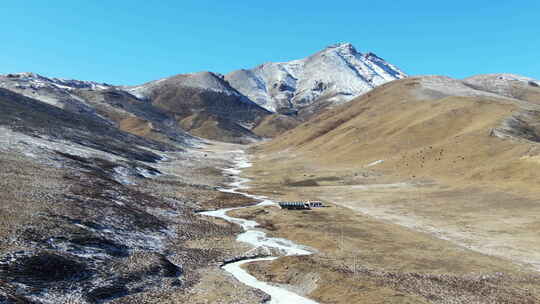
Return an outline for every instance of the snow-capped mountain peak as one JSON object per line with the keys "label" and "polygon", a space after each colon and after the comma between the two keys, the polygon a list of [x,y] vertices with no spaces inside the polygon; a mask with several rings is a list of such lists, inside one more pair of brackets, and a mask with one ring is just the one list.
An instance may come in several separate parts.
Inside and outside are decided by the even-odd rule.
{"label": "snow-capped mountain peak", "polygon": [[358,53],[354,46],[350,43],[346,42],[344,43],[338,43],[331,45],[327,46],[323,51],[332,50],[334,50],[345,53],[350,53],[354,54]]}
{"label": "snow-capped mountain peak", "polygon": [[307,58],[288,62],[266,63],[249,70],[239,70],[228,74],[224,77],[235,89],[263,107],[273,112],[277,112],[287,109],[296,109],[310,105],[319,100],[323,100],[333,103],[340,103],[345,102],[386,82],[407,77],[400,69],[371,52],[365,54],[359,53],[351,43],[338,43],[327,47]]}

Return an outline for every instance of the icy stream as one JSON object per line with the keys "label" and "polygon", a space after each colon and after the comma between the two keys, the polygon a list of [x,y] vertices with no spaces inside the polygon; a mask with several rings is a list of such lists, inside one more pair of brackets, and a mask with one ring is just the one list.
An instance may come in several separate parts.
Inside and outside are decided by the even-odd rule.
{"label": "icy stream", "polygon": [[[287,256],[307,255],[312,254],[308,249],[289,240],[281,238],[276,238],[268,237],[265,232],[256,229],[258,223],[254,221],[231,217],[226,214],[229,211],[243,208],[252,207],[247,205],[246,207],[228,208],[200,213],[200,214],[224,219],[225,220],[239,225],[243,228],[244,232],[237,236],[237,241],[247,243],[256,248],[268,249],[274,251],[278,250],[282,255]],[[316,304],[317,302],[303,297],[286,289],[260,281],[240,267],[244,264],[252,262],[273,260],[279,258],[277,255],[272,257],[247,259],[227,264],[222,268],[230,273],[241,282],[247,285],[261,290],[272,297],[269,303],[276,304],[294,303],[297,304]],[[223,192],[236,193],[257,200],[263,200],[258,206],[266,206],[275,205],[276,203],[263,196],[259,196],[251,195],[237,190],[248,188],[244,184],[250,180],[238,176],[242,169],[252,166],[243,151],[239,151],[239,156],[235,157],[235,168],[224,169],[224,172],[233,175],[234,182],[230,183],[230,188],[218,189]]]}

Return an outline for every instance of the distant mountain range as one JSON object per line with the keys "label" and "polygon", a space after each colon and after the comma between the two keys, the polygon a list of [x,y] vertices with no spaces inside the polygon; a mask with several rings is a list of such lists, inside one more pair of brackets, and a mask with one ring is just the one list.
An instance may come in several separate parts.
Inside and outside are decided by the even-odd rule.
{"label": "distant mountain range", "polygon": [[165,138],[175,141],[182,141],[189,136],[184,131],[199,137],[235,142],[249,142],[264,137],[271,137],[291,128],[327,107],[345,102],[386,82],[407,77],[401,70],[372,53],[361,54],[349,42],[330,46],[304,59],[280,63],[266,63],[252,69],[235,71],[225,75],[209,72],[182,74],[135,86],[119,86],[96,82],[50,78],[33,73],[19,73],[0,76],[0,87],[70,112],[88,116],[119,127],[125,131],[153,138]]}
{"label": "distant mountain range", "polygon": [[[78,115],[107,127],[169,144],[188,144],[203,138],[232,142],[245,143],[278,135],[294,127],[329,108],[345,103],[385,83],[408,77],[400,69],[372,53],[359,53],[349,42],[330,46],[304,59],[278,63],[266,63],[251,69],[233,71],[225,76],[207,71],[189,74],[181,74],[135,86],[122,86],[86,81],[49,78],[33,73],[21,73],[0,75],[0,88],[49,105],[69,113]],[[509,74],[476,75],[463,80],[440,77],[427,77],[422,81],[438,88],[435,94],[461,95],[465,94],[499,96],[530,100],[535,98],[536,90],[522,90],[516,87],[517,82],[533,88],[538,87],[538,81],[531,78]]]}

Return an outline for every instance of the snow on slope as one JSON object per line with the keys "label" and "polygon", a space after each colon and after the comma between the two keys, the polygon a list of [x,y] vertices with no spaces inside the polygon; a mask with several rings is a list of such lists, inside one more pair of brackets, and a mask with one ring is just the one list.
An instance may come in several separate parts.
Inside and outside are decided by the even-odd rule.
{"label": "snow on slope", "polygon": [[335,103],[345,102],[378,86],[390,81],[407,77],[401,70],[372,53],[361,54],[349,43],[342,43],[330,46],[319,52],[307,58],[288,62],[274,63],[267,63],[250,70],[239,70],[228,74],[224,77],[235,89],[268,110],[275,112],[282,108],[297,108],[311,104],[320,98],[324,98]]}
{"label": "snow on slope", "polygon": [[7,89],[31,98],[36,99],[54,106],[61,108],[68,106],[75,107],[82,111],[92,111],[81,98],[71,93],[74,89],[104,90],[112,87],[106,84],[88,81],[72,80],[57,78],[48,78],[35,73],[19,73],[0,75],[0,87]]}
{"label": "snow on slope", "polygon": [[515,90],[514,85],[519,83],[532,86],[539,87],[540,85],[540,81],[532,78],[526,77],[520,75],[510,74],[485,74],[477,75],[464,79],[464,82],[474,87],[485,90],[501,95],[509,97],[514,97]]}
{"label": "snow on slope", "polygon": [[421,85],[416,91],[418,99],[424,99],[443,98],[449,96],[476,97],[500,98],[505,98],[505,97],[494,93],[472,87],[463,81],[445,76],[433,75],[416,76],[414,78],[418,79]]}
{"label": "snow on slope", "polygon": [[410,77],[413,79],[418,79],[421,85],[416,92],[418,98],[423,99],[442,98],[448,96],[481,97],[493,98],[511,100],[515,102],[520,100],[519,96],[514,96],[516,91],[515,84],[520,84],[524,86],[535,87],[540,87],[540,81],[530,78],[518,75],[508,74],[481,74],[461,80],[439,75],[427,75]]}
{"label": "snow on slope", "polygon": [[499,73],[495,74],[481,74],[466,78],[465,81],[482,81],[480,80],[489,81],[507,81],[534,82],[540,84],[538,80],[532,78],[514,74],[504,73]]}
{"label": "snow on slope", "polygon": [[22,87],[31,88],[43,88],[47,87],[49,88],[54,87],[60,89],[65,89],[69,90],[76,89],[88,89],[97,90],[106,89],[112,87],[109,85],[104,83],[100,83],[89,81],[84,81],[71,79],[55,78],[48,78],[35,73],[26,72],[24,73],[17,73],[4,75],[0,75],[0,83],[3,83],[7,81],[16,82]]}

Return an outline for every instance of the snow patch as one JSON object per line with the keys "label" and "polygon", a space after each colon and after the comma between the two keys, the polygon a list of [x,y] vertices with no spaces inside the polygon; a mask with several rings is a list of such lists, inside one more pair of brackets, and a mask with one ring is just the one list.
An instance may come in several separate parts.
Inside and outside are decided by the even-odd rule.
{"label": "snow patch", "polygon": [[131,185],[136,184],[130,179],[129,178],[130,174],[129,169],[128,169],[124,167],[115,167],[113,171],[115,172],[113,178],[118,182],[125,185]]}
{"label": "snow patch", "polygon": [[[139,174],[145,178],[154,178],[161,175],[159,172],[153,171],[143,168],[137,167],[136,170]],[[163,161],[163,160],[164,159],[160,160]]]}
{"label": "snow patch", "polygon": [[372,162],[366,165],[365,167],[369,167],[374,166],[380,164],[384,162],[384,160],[378,160],[373,162]]}

